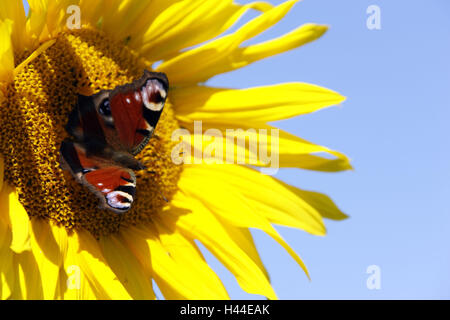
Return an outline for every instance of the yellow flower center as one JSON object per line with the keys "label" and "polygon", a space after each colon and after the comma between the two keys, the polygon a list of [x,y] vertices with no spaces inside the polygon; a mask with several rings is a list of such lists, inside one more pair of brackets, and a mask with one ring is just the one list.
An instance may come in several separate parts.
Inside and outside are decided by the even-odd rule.
{"label": "yellow flower center", "polygon": [[[177,182],[182,168],[174,164],[170,158],[171,151],[175,143],[171,141],[171,134],[178,126],[170,102],[170,95],[153,137],[137,157],[148,169],[136,172],[137,183],[135,200],[130,210],[121,215],[105,210],[98,209],[99,199],[85,187],[75,181],[70,173],[61,169],[59,163],[59,150],[61,142],[68,136],[64,128],[68,119],[68,115],[76,103],[78,93],[91,94],[103,89],[112,89],[116,86],[130,82],[142,76],[144,67],[133,53],[122,44],[107,39],[103,33],[88,28],[62,33],[57,36],[56,42],[28,64],[16,76],[14,82],[8,88],[5,101],[0,107],[0,153],[5,157],[5,180],[17,188],[20,200],[30,217],[40,217],[50,219],[69,229],[78,228],[85,228],[95,236],[106,235],[117,231],[120,226],[135,225],[146,221],[166,203],[164,198],[170,199],[177,188]],[[23,61],[31,52],[16,57],[16,61]]]}

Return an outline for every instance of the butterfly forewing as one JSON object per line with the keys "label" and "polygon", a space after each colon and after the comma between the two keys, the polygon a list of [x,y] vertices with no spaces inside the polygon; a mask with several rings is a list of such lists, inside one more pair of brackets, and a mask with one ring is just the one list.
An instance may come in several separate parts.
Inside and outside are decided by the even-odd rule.
{"label": "butterfly forewing", "polygon": [[167,97],[168,83],[165,75],[158,73],[152,73],[147,71],[142,78],[137,80],[131,84],[118,87],[111,92],[109,100],[111,112],[117,137],[115,141],[119,141],[126,150],[133,154],[139,153],[146,144],[154,131],[164,106]]}

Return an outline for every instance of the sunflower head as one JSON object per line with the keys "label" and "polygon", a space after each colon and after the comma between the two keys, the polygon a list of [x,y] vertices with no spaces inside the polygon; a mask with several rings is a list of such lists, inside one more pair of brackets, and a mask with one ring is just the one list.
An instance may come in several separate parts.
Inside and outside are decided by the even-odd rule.
{"label": "sunflower head", "polygon": [[[59,146],[67,135],[64,129],[69,113],[75,104],[79,93],[91,93],[125,84],[141,76],[143,68],[136,57],[124,44],[110,39],[103,32],[89,28],[59,33],[53,40],[54,43],[17,73],[12,83],[8,85],[5,99],[0,110],[0,152],[4,157],[6,167],[5,180],[17,190],[21,202],[31,217],[47,218],[68,229],[77,228],[84,228],[96,236],[117,232],[120,225],[135,225],[148,220],[152,214],[159,211],[165,202],[163,197],[170,198],[177,189],[177,182],[182,167],[174,164],[170,158],[170,151],[174,145],[170,138],[171,134],[179,126],[174,117],[172,106],[168,103],[158,127],[157,138],[151,139],[149,146],[137,156],[146,165],[146,169],[137,172],[137,202],[127,214],[121,215],[97,208],[98,200],[88,189],[79,184],[59,167]],[[15,58],[19,64],[29,56],[31,52],[25,52]]]}
{"label": "sunflower head", "polygon": [[[317,235],[326,234],[322,218],[341,219],[346,217],[326,195],[296,188],[241,164],[211,164],[208,149],[226,147],[230,141],[213,140],[211,132],[225,134],[230,128],[239,133],[234,138],[258,142],[260,146],[279,157],[279,166],[322,171],[339,171],[351,168],[345,155],[280,131],[276,150],[269,142],[268,132],[274,128],[266,123],[311,112],[344,101],[343,97],[333,91],[304,83],[290,83],[244,89],[212,88],[204,83],[213,76],[243,67],[253,62],[300,46],[320,37],[328,27],[312,24],[306,24],[278,38],[246,47],[244,43],[277,23],[297,1],[287,1],[277,6],[264,2],[254,2],[244,5],[228,0],[86,1],[82,0],[30,1],[27,16],[21,0],[0,6],[0,298],[154,298],[152,278],[167,298],[227,298],[228,294],[217,275],[211,270],[194,240],[198,240],[230,270],[245,291],[276,299],[267,273],[256,250],[249,228],[260,228],[283,246],[307,273],[306,268],[299,256],[288,246],[272,225],[277,224],[298,228]],[[97,197],[60,167],[59,146],[68,136],[65,126],[79,94],[88,95],[129,83],[141,76],[144,69],[165,72],[172,86],[153,138],[136,157],[147,168],[136,172],[136,199],[131,209],[122,215],[99,209]],[[179,142],[173,139],[173,133],[182,128],[190,151],[183,165],[174,164],[171,157]],[[244,151],[245,159],[256,158],[254,166],[265,166],[257,150],[244,143],[222,153],[224,157]],[[231,33],[222,35],[248,10],[256,10],[260,14]],[[196,132],[191,130],[197,121],[202,121],[204,131]],[[320,153],[328,153],[332,157],[321,157]]]}

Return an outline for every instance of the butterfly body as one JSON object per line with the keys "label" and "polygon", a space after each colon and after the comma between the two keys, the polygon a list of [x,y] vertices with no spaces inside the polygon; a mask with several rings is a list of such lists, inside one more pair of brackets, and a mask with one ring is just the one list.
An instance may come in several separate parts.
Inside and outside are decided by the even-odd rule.
{"label": "butterfly body", "polygon": [[91,96],[79,95],[76,106],[70,114],[66,129],[73,139],[67,139],[62,142],[60,150],[62,168],[71,172],[77,181],[85,185],[100,198],[100,207],[119,213],[125,212],[130,208],[135,196],[136,178],[133,170],[140,170],[145,168],[134,156],[140,152],[148,142],[154,131],[164,106],[168,91],[168,80],[164,74],[146,71],[141,78],[131,83],[117,87],[112,90],[103,90]]}

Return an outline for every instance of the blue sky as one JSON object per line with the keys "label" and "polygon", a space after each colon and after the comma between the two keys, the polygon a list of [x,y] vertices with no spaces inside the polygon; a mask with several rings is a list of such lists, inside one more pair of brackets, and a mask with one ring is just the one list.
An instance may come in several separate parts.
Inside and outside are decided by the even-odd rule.
{"label": "blue sky", "polygon": [[[392,1],[372,0],[305,0],[296,5],[283,21],[256,39],[260,41],[288,32],[303,23],[312,22],[330,25],[330,30],[318,41],[284,54],[261,61],[243,69],[214,78],[209,85],[240,88],[294,81],[313,83],[338,91],[349,99],[340,106],[277,123],[279,127],[309,140],[346,153],[353,159],[354,171],[330,174],[289,169],[280,170],[277,177],[297,187],[327,193],[351,218],[342,222],[327,221],[328,236],[316,237],[295,229],[277,228],[287,241],[302,256],[310,271],[313,280],[309,282],[301,270],[282,248],[262,232],[254,231],[255,241],[280,299],[373,299],[450,298],[450,244],[448,195],[450,191],[449,107],[450,103],[450,21],[448,17],[450,2],[443,0]],[[207,259],[222,278],[233,299],[261,298],[242,292],[229,272],[205,251]],[[368,30],[366,26],[368,5],[378,5],[381,10],[381,30]],[[366,268],[375,264],[381,269],[381,290],[368,290]],[[249,13],[244,21],[255,15]],[[270,1],[276,5],[283,1]]]}
{"label": "blue sky", "polygon": [[[216,86],[245,87],[292,81],[308,82],[334,89],[349,98],[341,106],[323,110],[313,114],[278,122],[279,127],[314,142],[345,152],[352,160],[355,171],[331,174],[288,169],[279,170],[277,177],[297,187],[327,193],[351,218],[342,222],[326,221],[329,234],[325,237],[315,237],[295,229],[277,228],[292,247],[301,255],[310,270],[312,281],[308,281],[298,266],[275,242],[261,232],[254,232],[256,242],[280,299],[371,299],[450,298],[450,255],[448,247],[450,240],[450,219],[448,202],[450,187],[449,111],[450,99],[450,22],[448,18],[450,2],[442,0],[423,1],[305,0],[296,5],[281,23],[258,38],[259,41],[282,34],[303,23],[314,22],[330,25],[330,29],[321,39],[298,49],[254,64],[244,69],[217,77],[208,83]],[[208,255],[208,259],[223,278],[233,298],[250,299],[255,297],[242,292],[230,274]],[[378,5],[381,10],[381,30],[368,30],[366,26],[366,10],[369,5]],[[381,290],[369,290],[365,284],[369,275],[365,271],[369,265],[379,265],[381,273]],[[283,1],[271,1],[276,4]]]}

